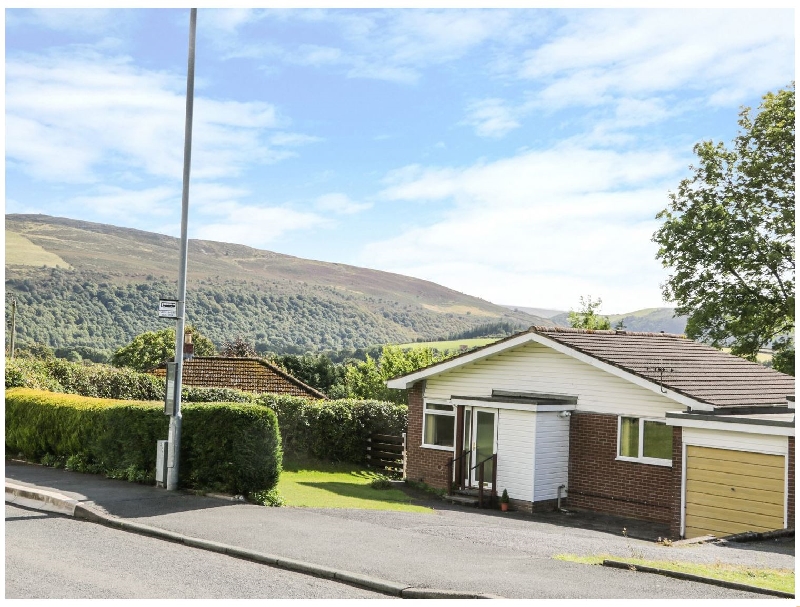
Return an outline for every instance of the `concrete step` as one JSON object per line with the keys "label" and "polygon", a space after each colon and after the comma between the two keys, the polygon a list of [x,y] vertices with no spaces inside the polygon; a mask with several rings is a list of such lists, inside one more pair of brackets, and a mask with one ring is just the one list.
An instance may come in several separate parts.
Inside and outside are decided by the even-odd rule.
{"label": "concrete step", "polygon": [[444,499],[449,502],[459,505],[465,506],[476,507],[478,506],[478,499],[473,497],[469,496],[455,494],[448,496],[444,496]]}

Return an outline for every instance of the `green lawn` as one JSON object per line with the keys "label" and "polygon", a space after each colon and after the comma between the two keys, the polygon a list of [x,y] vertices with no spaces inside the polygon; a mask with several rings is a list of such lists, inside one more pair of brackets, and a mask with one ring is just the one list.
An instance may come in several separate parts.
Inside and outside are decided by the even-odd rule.
{"label": "green lawn", "polygon": [[412,498],[399,489],[374,489],[369,484],[381,475],[362,467],[350,464],[337,464],[304,458],[294,458],[284,457],[284,467],[277,489],[280,494],[285,498],[286,506],[323,508],[346,508],[380,510],[389,510],[432,513],[432,509],[414,504]]}
{"label": "green lawn", "polygon": [[659,561],[603,555],[581,556],[569,554],[560,554],[553,557],[558,560],[595,565],[600,565],[606,559],[644,566],[685,573],[770,589],[793,593],[795,589],[795,574],[793,570],[783,569],[769,569],[731,565],[719,563],[715,564],[703,564],[680,561]]}

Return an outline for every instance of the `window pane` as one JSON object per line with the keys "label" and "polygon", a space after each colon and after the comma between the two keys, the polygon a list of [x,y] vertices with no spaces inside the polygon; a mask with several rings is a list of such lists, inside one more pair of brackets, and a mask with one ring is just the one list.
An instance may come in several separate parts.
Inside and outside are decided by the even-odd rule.
{"label": "window pane", "polygon": [[632,418],[622,417],[620,427],[620,456],[631,457],[635,458],[639,456],[638,450],[639,444],[639,422],[638,418]]}
{"label": "window pane", "polygon": [[668,426],[664,423],[651,421],[644,421],[643,457],[647,457],[672,460],[672,438],[673,434],[672,427]]}
{"label": "window pane", "polygon": [[431,403],[427,403],[426,408],[430,410],[439,410],[453,412],[453,405],[448,405]]}
{"label": "window pane", "polygon": [[454,441],[455,417],[430,414],[425,414],[425,444],[432,445],[450,447],[454,447]]}

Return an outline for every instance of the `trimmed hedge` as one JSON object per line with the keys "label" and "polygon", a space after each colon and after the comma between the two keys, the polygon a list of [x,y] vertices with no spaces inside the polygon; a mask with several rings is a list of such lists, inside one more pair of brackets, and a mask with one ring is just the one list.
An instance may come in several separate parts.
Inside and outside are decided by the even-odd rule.
{"label": "trimmed hedge", "polygon": [[116,368],[109,365],[76,363],[60,359],[6,358],[5,379],[5,389],[21,387],[76,394],[92,397],[132,400],[164,400],[165,379],[124,368]]}
{"label": "trimmed hedge", "polygon": [[399,435],[407,430],[407,406],[381,401],[366,401],[345,399],[333,401],[327,400],[311,401],[299,397],[265,394],[257,396],[256,402],[273,410],[277,415],[285,451],[292,453],[306,453],[318,458],[330,461],[366,462],[367,439],[372,434],[384,434]]}
{"label": "trimmed hedge", "polygon": [[[182,403],[253,403],[271,408],[277,415],[284,449],[291,452],[305,453],[331,461],[365,462],[366,439],[374,433],[398,435],[407,430],[407,405],[371,400],[349,399],[310,401],[305,398],[285,395],[257,394],[226,388],[201,388],[184,386],[182,390]],[[86,365],[57,359],[45,360],[16,358],[6,360],[6,388],[23,387],[78,394],[85,396],[144,401],[164,401],[165,379],[131,370],[111,367],[107,365]]]}
{"label": "trimmed hedge", "polygon": [[[103,473],[111,477],[153,482],[155,477],[156,441],[166,438],[169,422],[160,403],[100,399],[18,388],[6,391],[5,431],[7,452],[21,455],[32,461],[60,462],[79,470]],[[183,419],[181,447],[180,482],[182,486],[241,494],[270,490],[277,485],[282,463],[282,449],[276,414],[262,406],[239,403],[215,403],[211,404],[188,404],[182,408]]]}

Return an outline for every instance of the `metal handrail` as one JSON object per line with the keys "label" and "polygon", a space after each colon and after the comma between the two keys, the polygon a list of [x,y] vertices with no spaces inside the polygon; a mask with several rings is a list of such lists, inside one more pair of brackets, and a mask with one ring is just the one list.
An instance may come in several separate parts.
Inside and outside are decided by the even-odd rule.
{"label": "metal handrail", "polygon": [[[453,480],[454,473],[453,471],[455,463],[456,462],[464,458],[468,455],[472,453],[472,450],[466,450],[468,451],[463,451],[461,455],[457,457],[450,458],[447,465],[448,467],[448,496],[453,494]],[[458,484],[459,488],[463,488],[463,479],[459,479]]]}
{"label": "metal handrail", "polygon": [[485,463],[491,459],[493,462],[491,499],[493,504],[496,496],[497,457],[496,453],[486,458],[470,469],[473,470],[479,467],[478,490],[478,495],[479,507],[483,508],[483,498]]}

